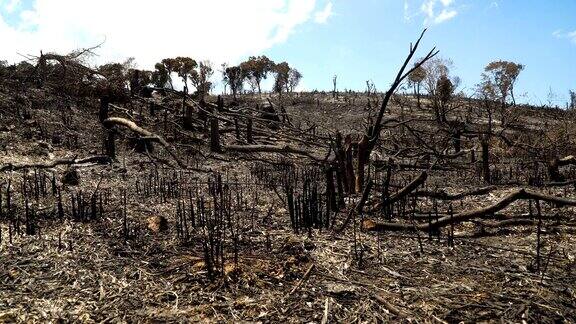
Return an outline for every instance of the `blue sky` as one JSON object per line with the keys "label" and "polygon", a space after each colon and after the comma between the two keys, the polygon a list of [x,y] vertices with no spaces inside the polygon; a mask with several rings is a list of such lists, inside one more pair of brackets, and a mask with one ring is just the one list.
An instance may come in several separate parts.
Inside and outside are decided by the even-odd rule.
{"label": "blue sky", "polygon": [[[568,0],[540,1],[528,0],[493,1],[453,1],[453,7],[457,14],[453,18],[438,24],[428,24],[428,31],[421,45],[420,55],[424,55],[434,44],[440,51],[440,56],[454,60],[454,73],[462,78],[463,87],[469,89],[479,82],[483,67],[492,60],[502,59],[514,61],[526,65],[518,81],[516,89],[518,94],[526,94],[522,101],[547,103],[550,87],[558,96],[556,104],[563,105],[567,98],[568,89],[576,89],[576,35],[569,37],[569,33],[576,30],[576,1]],[[378,89],[385,89],[395,76],[395,72],[407,53],[410,42],[415,40],[424,26],[426,17],[418,12],[418,7],[422,2],[412,1],[408,15],[413,15],[408,21],[404,16],[404,1],[361,1],[350,1],[340,0],[333,3],[333,14],[324,25],[308,24],[299,27],[290,40],[268,50],[267,54],[277,60],[284,59],[303,71],[306,87],[323,89],[330,88],[332,75],[338,74],[339,88],[363,89],[367,80],[373,80]]]}
{"label": "blue sky", "polygon": [[[163,6],[179,9],[174,11],[158,10],[158,1],[136,0],[0,0],[0,58],[16,61],[22,58],[18,53],[35,54],[41,50],[64,52],[106,41],[95,59],[95,64],[121,60],[133,55],[141,67],[148,68],[164,57],[180,55],[212,60],[216,68],[223,62],[235,64],[250,56],[263,53],[276,61],[286,61],[303,73],[303,89],[330,89],[333,75],[338,75],[338,88],[364,90],[366,80],[372,80],[379,90],[385,90],[407,53],[410,42],[415,40],[424,27],[429,28],[421,47],[420,56],[435,45],[443,57],[452,59],[454,63],[453,73],[461,78],[463,90],[470,90],[479,80],[484,66],[491,61],[499,59],[515,61],[526,66],[519,79],[516,88],[520,101],[547,104],[550,88],[556,95],[553,104],[563,105],[567,98],[568,89],[576,89],[576,2],[572,0],[331,0],[163,0]],[[143,26],[142,21],[155,21],[153,26]],[[131,24],[139,27],[136,31],[130,29]]]}

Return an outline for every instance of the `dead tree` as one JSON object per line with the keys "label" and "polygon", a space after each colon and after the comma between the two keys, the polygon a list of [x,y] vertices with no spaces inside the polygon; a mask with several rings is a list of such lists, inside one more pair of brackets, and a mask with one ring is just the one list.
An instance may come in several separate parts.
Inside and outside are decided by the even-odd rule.
{"label": "dead tree", "polygon": [[371,125],[368,125],[366,134],[358,144],[359,149],[358,160],[358,169],[359,175],[356,179],[355,188],[357,191],[361,191],[364,171],[364,167],[368,164],[370,155],[372,151],[378,142],[383,125],[383,118],[389,103],[396,90],[405,79],[415,70],[419,68],[423,64],[438,54],[434,46],[422,60],[418,62],[409,70],[405,72],[407,66],[416,52],[426,30],[426,28],[421,34],[414,46],[411,44],[409,53],[400,69],[399,70],[393,83],[385,94],[376,119]]}
{"label": "dead tree", "polygon": [[382,123],[385,112],[389,102],[396,90],[407,76],[409,75],[423,64],[438,54],[438,52],[435,47],[430,50],[426,56],[422,60],[418,62],[409,70],[406,73],[405,70],[415,53],[426,31],[426,28],[421,34],[414,46],[411,44],[409,53],[402,66],[399,70],[394,81],[387,92],[386,92],[376,119],[373,124],[369,129],[368,138],[369,136],[369,143],[367,152],[369,156],[378,141],[382,127]]}
{"label": "dead tree", "polygon": [[483,180],[487,183],[491,183],[490,164],[490,162],[489,157],[490,159],[489,144],[490,136],[485,134],[480,136],[480,140],[481,144],[482,170],[482,174]]}
{"label": "dead tree", "polygon": [[334,75],[333,78],[333,90],[332,94],[333,98],[336,98],[337,96],[337,75]]}
{"label": "dead tree", "polygon": [[210,122],[210,147],[212,152],[221,152],[220,137],[218,119],[214,118],[212,118]]}
{"label": "dead tree", "polygon": [[251,144],[254,142],[253,139],[253,123],[252,118],[249,117],[247,121],[246,137],[249,144]]}
{"label": "dead tree", "polygon": [[571,155],[563,158],[556,158],[550,161],[548,165],[548,171],[550,180],[554,182],[562,182],[566,180],[564,176],[560,173],[559,168],[563,166],[570,165],[576,165],[576,157]]}
{"label": "dead tree", "polygon": [[111,162],[110,158],[107,156],[98,155],[85,158],[79,159],[75,157],[71,158],[66,158],[58,159],[48,162],[43,163],[23,164],[15,164],[9,163],[4,165],[0,167],[0,172],[9,171],[14,171],[22,169],[27,169],[31,168],[36,169],[42,169],[51,168],[55,167],[59,165],[68,165],[91,164],[107,164]]}
{"label": "dead tree", "polygon": [[112,128],[106,130],[106,134],[105,138],[104,143],[105,154],[111,159],[115,159],[116,157],[116,151],[115,140],[116,134],[115,130]]}
{"label": "dead tree", "polygon": [[194,120],[193,116],[194,110],[192,106],[186,104],[186,99],[184,98],[182,103],[182,107],[184,111],[183,129],[188,130],[193,130],[194,128]]}
{"label": "dead tree", "polygon": [[503,198],[494,204],[481,208],[452,215],[448,215],[433,221],[416,225],[412,223],[397,223],[375,222],[371,220],[365,220],[362,226],[364,230],[381,232],[384,231],[424,231],[437,230],[445,226],[470,221],[477,218],[483,218],[491,215],[507,207],[514,202],[518,200],[525,200],[536,199],[560,205],[576,206],[576,200],[553,196],[526,189],[518,189]]}
{"label": "dead tree", "polygon": [[102,124],[106,119],[108,119],[110,101],[108,96],[102,96],[100,99],[99,119]]}
{"label": "dead tree", "polygon": [[165,140],[160,136],[140,127],[133,122],[129,120],[122,118],[116,117],[112,117],[104,120],[104,126],[111,127],[115,125],[122,126],[128,128],[134,132],[144,137],[146,140],[153,141],[160,143],[172,157],[181,168],[187,168],[186,164],[182,162],[166,140]]}
{"label": "dead tree", "polygon": [[271,145],[229,145],[225,146],[225,151],[248,152],[257,152],[280,153],[287,153],[305,156],[315,161],[320,162],[325,162],[325,159],[315,156],[311,153],[307,151],[292,147],[288,145],[279,146]]}
{"label": "dead tree", "polygon": [[355,187],[356,192],[361,192],[363,187],[364,181],[364,170],[368,160],[368,138],[365,134],[361,140],[358,144],[358,155],[357,174],[356,178]]}
{"label": "dead tree", "polygon": [[355,193],[355,179],[353,162],[352,141],[351,136],[347,135],[345,139],[345,160],[346,178],[348,190],[348,193],[351,194]]}

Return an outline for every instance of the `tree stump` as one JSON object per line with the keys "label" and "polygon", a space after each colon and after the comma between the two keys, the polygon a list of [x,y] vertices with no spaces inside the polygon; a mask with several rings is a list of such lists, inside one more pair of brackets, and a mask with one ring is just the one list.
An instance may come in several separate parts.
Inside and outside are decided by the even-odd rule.
{"label": "tree stump", "polygon": [[210,147],[212,152],[221,152],[220,138],[219,129],[218,119],[214,118],[213,117],[210,121]]}

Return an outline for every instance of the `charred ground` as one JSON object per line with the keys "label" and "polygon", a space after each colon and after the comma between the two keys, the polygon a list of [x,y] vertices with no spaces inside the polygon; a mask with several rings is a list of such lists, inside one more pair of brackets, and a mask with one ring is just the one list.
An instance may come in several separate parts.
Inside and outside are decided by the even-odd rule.
{"label": "charred ground", "polygon": [[99,321],[175,320],[309,322],[420,321],[571,321],[575,319],[574,207],[576,203],[574,159],[574,114],[568,111],[514,105],[499,115],[494,102],[454,96],[440,121],[434,113],[432,98],[423,97],[419,106],[414,96],[394,94],[386,105],[377,141],[370,143],[384,94],[376,92],[256,94],[199,98],[172,91],[117,96],[94,85],[94,81],[51,75],[38,84],[37,70],[29,69],[4,77],[0,85],[0,259],[0,321],[68,320]]}

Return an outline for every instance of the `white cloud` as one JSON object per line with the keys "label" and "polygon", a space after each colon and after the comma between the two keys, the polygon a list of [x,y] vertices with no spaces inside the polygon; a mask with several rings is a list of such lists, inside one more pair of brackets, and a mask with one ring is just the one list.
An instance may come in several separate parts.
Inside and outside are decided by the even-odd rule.
{"label": "white cloud", "polygon": [[[424,0],[420,6],[420,14],[424,15],[425,18],[424,23],[425,25],[432,24],[439,24],[452,19],[457,16],[458,12],[454,7],[455,0]],[[411,17],[411,15],[407,13],[409,7],[408,4],[408,0],[405,0],[404,10],[405,10],[404,17]]]}
{"label": "white cloud", "polygon": [[563,31],[561,30],[557,30],[553,32],[552,35],[556,38],[561,38],[563,33]]}
{"label": "white cloud", "polygon": [[332,16],[333,14],[332,8],[333,6],[331,1],[326,4],[326,5],[323,10],[316,13],[315,16],[314,20],[315,22],[320,24],[324,24],[327,22],[328,18]]}
{"label": "white cloud", "polygon": [[434,23],[437,24],[438,24],[451,19],[455,17],[457,15],[457,11],[453,10],[449,10],[443,9],[440,14],[437,15],[434,19]]}
{"label": "white cloud", "polygon": [[13,13],[19,5],[21,1],[22,0],[8,0],[6,4],[3,6],[5,10],[8,14]]}
{"label": "white cloud", "polygon": [[552,33],[553,37],[560,39],[568,39],[574,43],[576,44],[576,30],[569,32],[565,32],[561,29],[559,30],[557,30]]}
{"label": "white cloud", "polygon": [[136,0],[35,0],[31,10],[18,13],[20,20],[17,26],[10,26],[0,17],[0,38],[3,44],[0,48],[0,58],[18,62],[21,58],[17,53],[36,54],[41,51],[65,53],[78,48],[93,46],[105,40],[104,45],[98,51],[97,63],[122,60],[133,55],[140,67],[149,68],[162,58],[179,55],[212,60],[216,65],[222,62],[235,63],[247,56],[257,54],[287,39],[297,26],[311,20],[316,0],[166,0],[162,1]]}

